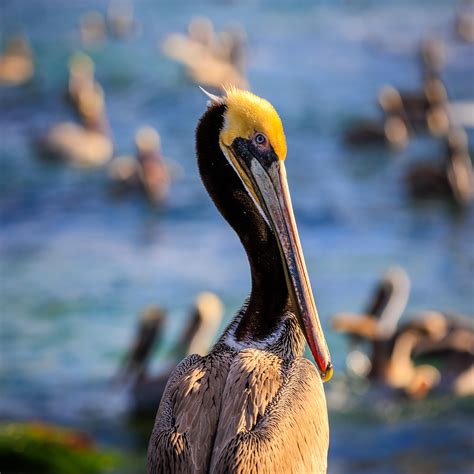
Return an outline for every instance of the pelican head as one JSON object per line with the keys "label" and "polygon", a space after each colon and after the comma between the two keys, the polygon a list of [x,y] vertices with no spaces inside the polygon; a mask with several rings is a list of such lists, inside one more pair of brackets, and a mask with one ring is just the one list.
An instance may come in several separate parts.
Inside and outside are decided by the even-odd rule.
{"label": "pelican head", "polygon": [[[287,153],[287,146],[282,122],[274,107],[267,101],[247,91],[229,88],[224,97],[211,96],[211,106],[220,106],[222,110],[223,122],[218,134],[218,145],[223,156],[240,180],[245,191],[252,201],[256,211],[274,236],[277,244],[292,310],[295,314],[313,355],[323,380],[328,380],[333,375],[329,352],[319,320],[301,246],[292,206],[285,168],[285,160]],[[245,237],[259,239],[257,234]]]}
{"label": "pelican head", "polygon": [[140,128],[137,132],[135,136],[135,142],[137,149],[141,152],[152,152],[156,150],[161,148],[161,141],[159,133],[153,127],[149,126],[145,126]]}

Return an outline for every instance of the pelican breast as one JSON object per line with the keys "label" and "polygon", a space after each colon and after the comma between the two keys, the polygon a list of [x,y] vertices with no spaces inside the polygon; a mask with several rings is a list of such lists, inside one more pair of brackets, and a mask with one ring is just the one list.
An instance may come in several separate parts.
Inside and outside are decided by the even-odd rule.
{"label": "pelican breast", "polygon": [[159,409],[149,451],[151,472],[193,472],[197,473],[214,472],[283,472],[288,473],[325,472],[329,437],[326,403],[321,378],[313,364],[304,358],[286,360],[268,351],[249,348],[239,351],[214,351],[207,357],[190,356],[178,366],[167,387]]}

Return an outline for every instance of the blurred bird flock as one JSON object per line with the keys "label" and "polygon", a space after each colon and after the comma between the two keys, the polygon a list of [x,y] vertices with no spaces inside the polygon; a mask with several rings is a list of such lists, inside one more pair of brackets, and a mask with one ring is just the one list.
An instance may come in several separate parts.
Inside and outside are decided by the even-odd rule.
{"label": "blurred bird flock", "polygon": [[7,0],[0,6],[0,83],[1,337],[0,466],[1,473],[144,472],[147,441],[169,371],[188,353],[205,353],[250,290],[247,263],[237,238],[217,214],[200,183],[194,159],[194,129],[207,101],[197,84],[218,95],[226,84],[250,89],[274,102],[285,124],[289,148],[287,167],[303,246],[336,371],[334,379],[326,385],[331,425],[329,473],[473,473],[474,406],[473,177],[471,155],[474,121],[474,5],[470,2],[428,1],[363,1],[309,2],[210,1],[202,4],[115,0],[108,3]]}

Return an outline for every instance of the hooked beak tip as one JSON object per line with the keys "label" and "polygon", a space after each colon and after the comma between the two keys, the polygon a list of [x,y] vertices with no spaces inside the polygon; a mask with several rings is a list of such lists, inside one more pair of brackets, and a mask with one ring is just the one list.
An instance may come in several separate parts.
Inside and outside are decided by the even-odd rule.
{"label": "hooked beak tip", "polygon": [[327,382],[328,381],[332,378],[334,370],[331,362],[329,362],[329,363],[325,371],[326,372],[321,373],[321,377],[323,382]]}

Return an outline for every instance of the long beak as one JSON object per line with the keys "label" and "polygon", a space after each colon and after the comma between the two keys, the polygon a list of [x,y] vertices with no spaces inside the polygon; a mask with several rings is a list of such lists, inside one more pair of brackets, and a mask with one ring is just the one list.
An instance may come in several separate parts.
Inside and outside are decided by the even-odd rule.
{"label": "long beak", "polygon": [[270,226],[277,237],[289,291],[295,311],[323,380],[327,381],[332,377],[333,369],[327,344],[320,323],[307,271],[294,216],[287,180],[285,167],[283,161],[276,161],[266,170],[256,158],[250,159],[250,170],[245,162],[238,159],[231,148],[225,146],[225,155],[239,176],[263,217]]}

